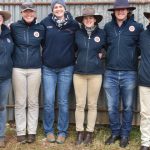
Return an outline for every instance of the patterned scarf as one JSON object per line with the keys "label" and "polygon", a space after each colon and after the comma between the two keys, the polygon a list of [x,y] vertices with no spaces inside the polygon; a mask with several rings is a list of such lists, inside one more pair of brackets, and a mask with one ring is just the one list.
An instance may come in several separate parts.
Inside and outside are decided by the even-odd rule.
{"label": "patterned scarf", "polygon": [[61,28],[68,23],[69,17],[65,12],[64,19],[62,20],[58,19],[54,14],[52,17],[53,21],[55,22],[57,27],[60,28]]}
{"label": "patterned scarf", "polygon": [[85,26],[85,30],[86,30],[89,37],[89,39],[90,39],[92,32],[95,30],[96,26],[94,26],[90,28],[86,27]]}

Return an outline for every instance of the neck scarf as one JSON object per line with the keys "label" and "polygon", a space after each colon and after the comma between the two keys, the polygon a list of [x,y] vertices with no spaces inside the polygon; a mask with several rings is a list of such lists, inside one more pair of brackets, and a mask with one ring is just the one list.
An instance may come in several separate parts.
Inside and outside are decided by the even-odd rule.
{"label": "neck scarf", "polygon": [[85,26],[85,30],[86,30],[89,37],[89,39],[91,35],[94,30],[95,30],[96,26],[94,26],[90,28],[86,27]]}
{"label": "neck scarf", "polygon": [[55,22],[57,27],[60,28],[61,28],[68,23],[69,17],[66,13],[64,16],[64,19],[62,20],[58,19],[54,14],[52,17],[53,21]]}

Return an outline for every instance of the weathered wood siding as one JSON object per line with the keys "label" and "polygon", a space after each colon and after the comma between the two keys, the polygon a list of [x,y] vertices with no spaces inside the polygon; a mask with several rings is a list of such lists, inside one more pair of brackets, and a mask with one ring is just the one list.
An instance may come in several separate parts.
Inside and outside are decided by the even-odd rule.
{"label": "weathered wood siding", "polygon": [[[98,13],[104,16],[104,20],[100,23],[100,27],[102,27],[103,29],[104,24],[110,20],[111,18],[111,14],[106,10],[109,8],[113,6],[113,0],[75,0],[77,1],[71,0],[67,0],[67,9],[71,12],[74,17],[81,15],[82,9],[87,6],[91,6],[95,8],[97,13]],[[51,10],[50,5],[50,0],[4,0],[0,0],[0,8],[5,9],[11,11],[12,15],[12,17],[8,23],[11,21],[14,22],[21,18],[20,15],[20,6],[21,2],[27,2],[31,1],[35,3],[37,11],[37,15],[38,21],[39,21],[45,17],[46,17],[48,13],[50,13]],[[137,8],[134,12],[135,16],[135,20],[140,21],[138,22],[143,23],[144,27],[149,23],[147,21],[143,14],[144,11],[149,11],[150,13],[150,0],[130,0],[131,5],[136,7]],[[98,110],[97,123],[100,124],[108,124],[108,119],[106,103],[106,99],[102,88],[101,90],[98,102]],[[12,89],[9,96],[8,107],[8,120],[14,120],[14,101]],[[73,88],[71,89],[70,98],[70,122],[74,124],[74,122],[75,100]],[[138,97],[136,101],[134,104],[134,115],[133,124],[138,125],[140,116],[139,115],[139,100]],[[40,120],[42,117],[42,104],[43,98],[42,100],[42,95],[41,92],[39,96],[40,106]]]}

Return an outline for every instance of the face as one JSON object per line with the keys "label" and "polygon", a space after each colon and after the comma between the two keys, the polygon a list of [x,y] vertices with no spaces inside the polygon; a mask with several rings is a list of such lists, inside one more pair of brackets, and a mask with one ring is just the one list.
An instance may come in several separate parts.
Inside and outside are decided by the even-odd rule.
{"label": "face", "polygon": [[3,16],[1,14],[0,16],[0,26],[3,24],[4,20]]}
{"label": "face", "polygon": [[63,5],[59,4],[56,3],[54,6],[53,10],[53,14],[59,19],[63,19],[64,17],[65,9]]}
{"label": "face", "polygon": [[36,12],[32,10],[26,10],[22,12],[21,13],[23,18],[27,23],[31,23],[36,17]]}
{"label": "face", "polygon": [[127,9],[117,9],[114,11],[116,19],[119,21],[123,21],[127,19],[127,16],[129,12]]}
{"label": "face", "polygon": [[85,27],[89,28],[93,27],[96,21],[97,20],[93,17],[95,16],[85,16],[84,18],[83,16],[83,21],[82,21]]}

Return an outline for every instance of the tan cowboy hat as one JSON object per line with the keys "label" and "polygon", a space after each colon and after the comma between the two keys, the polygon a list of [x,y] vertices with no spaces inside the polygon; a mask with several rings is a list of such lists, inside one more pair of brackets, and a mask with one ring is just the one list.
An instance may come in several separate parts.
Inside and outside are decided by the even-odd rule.
{"label": "tan cowboy hat", "polygon": [[95,12],[94,8],[90,7],[87,7],[82,10],[82,15],[75,18],[75,20],[79,22],[80,23],[82,23],[83,17],[88,16],[94,16],[95,20],[96,18],[96,23],[98,23],[104,18],[102,17],[104,16],[95,14]]}
{"label": "tan cowboy hat", "polygon": [[11,17],[11,15],[9,11],[1,10],[0,8],[0,15],[2,15],[4,19],[4,21],[6,21],[10,19]]}

